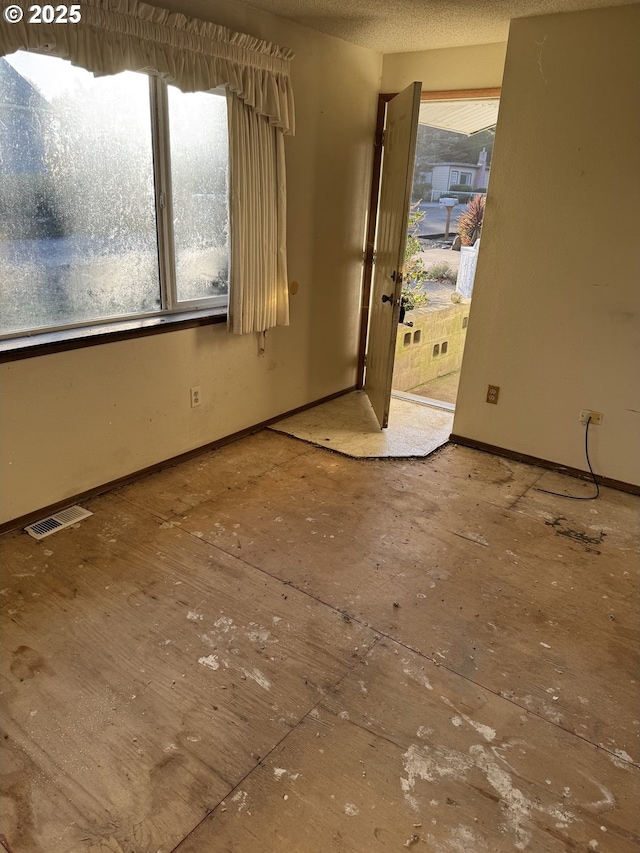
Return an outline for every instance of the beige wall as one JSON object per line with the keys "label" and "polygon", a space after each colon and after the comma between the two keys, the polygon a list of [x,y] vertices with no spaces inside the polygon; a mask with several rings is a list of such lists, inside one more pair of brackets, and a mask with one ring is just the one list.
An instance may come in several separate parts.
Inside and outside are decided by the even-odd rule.
{"label": "beige wall", "polygon": [[[301,284],[291,306],[291,326],[270,332],[264,357],[258,357],[256,336],[234,338],[216,325],[5,364],[0,372],[0,522],[14,518],[194,448],[355,383],[362,246],[371,164],[371,140],[378,91],[395,91],[417,78],[430,90],[500,86],[505,46],[489,45],[384,57],[379,55],[229,1],[188,0],[179,4],[184,11],[294,48],[293,76],[299,132],[287,142],[289,189],[289,277]],[[586,407],[605,411],[605,421],[593,438],[595,468],[607,476],[640,483],[637,443],[638,395],[638,175],[637,6],[620,9],[516,21],[512,29],[483,245],[478,266],[455,430],[471,438],[583,468],[578,410]],[[483,403],[488,382],[502,385],[498,407]],[[197,410],[189,407],[189,387],[201,385],[203,403]],[[627,192],[619,194],[619,163],[627,163]],[[611,222],[625,223],[613,232]]]}
{"label": "beige wall", "polygon": [[[577,419],[583,407],[604,412],[603,425],[592,430],[592,461],[596,471],[605,476],[640,485],[639,423],[640,401],[639,313],[640,151],[640,57],[636,40],[640,27],[639,5],[514,21],[511,28],[484,228],[476,275],[454,430],[463,436],[582,469],[586,467],[583,448],[584,432]],[[488,383],[502,387],[498,406],[484,403]]]}
{"label": "beige wall", "polygon": [[[356,373],[362,249],[371,167],[372,140],[382,63],[380,55],[254,10],[222,2],[180,2],[181,10],[276,42],[296,50],[292,73],[297,112],[297,136],[287,139],[289,276],[301,285],[291,304],[291,326],[269,332],[265,357],[259,357],[256,336],[232,337],[218,325],[24,360],[1,367],[0,521],[4,522],[197,447],[354,384]],[[202,387],[202,407],[190,409],[189,389],[196,384]]]}
{"label": "beige wall", "polygon": [[384,55],[382,83],[382,92],[398,92],[414,81],[422,81],[424,91],[437,91],[461,89],[494,88],[501,85],[506,49],[506,43],[491,44],[417,52],[390,54]]}

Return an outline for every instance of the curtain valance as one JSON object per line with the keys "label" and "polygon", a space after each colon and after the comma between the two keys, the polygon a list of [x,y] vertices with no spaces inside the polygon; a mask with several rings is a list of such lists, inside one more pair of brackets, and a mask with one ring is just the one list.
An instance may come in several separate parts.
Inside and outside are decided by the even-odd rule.
{"label": "curtain valance", "polygon": [[0,26],[0,56],[21,49],[48,49],[57,55],[98,75],[114,74],[124,70],[159,72],[183,91],[207,91],[225,85],[244,103],[285,133],[294,133],[293,98],[290,83],[290,62],[294,52],[266,41],[211,23],[191,18],[135,0],[83,0],[81,7],[82,20],[76,24],[28,24],[28,15],[19,23]]}

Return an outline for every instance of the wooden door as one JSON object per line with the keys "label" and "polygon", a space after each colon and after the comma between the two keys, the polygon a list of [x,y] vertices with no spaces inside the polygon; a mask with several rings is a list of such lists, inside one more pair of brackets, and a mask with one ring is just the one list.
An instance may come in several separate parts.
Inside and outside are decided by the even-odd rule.
{"label": "wooden door", "polygon": [[419,107],[422,84],[416,81],[388,102],[384,134],[383,157],[376,235],[375,257],[366,363],[365,388],[381,427],[385,428],[388,424],[391,389],[401,294],[404,257],[412,188]]}

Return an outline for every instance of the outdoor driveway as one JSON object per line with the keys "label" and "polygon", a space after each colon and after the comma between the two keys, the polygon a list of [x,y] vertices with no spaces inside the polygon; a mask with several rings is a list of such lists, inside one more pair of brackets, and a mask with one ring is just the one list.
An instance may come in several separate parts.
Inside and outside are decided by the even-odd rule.
{"label": "outdoor driveway", "polygon": [[[419,203],[418,210],[425,215],[418,225],[418,236],[428,235],[443,234],[445,230],[446,220],[446,209],[437,202],[435,203]],[[464,205],[458,204],[453,209],[451,215],[450,232],[455,234],[455,225],[457,218],[464,208]]]}

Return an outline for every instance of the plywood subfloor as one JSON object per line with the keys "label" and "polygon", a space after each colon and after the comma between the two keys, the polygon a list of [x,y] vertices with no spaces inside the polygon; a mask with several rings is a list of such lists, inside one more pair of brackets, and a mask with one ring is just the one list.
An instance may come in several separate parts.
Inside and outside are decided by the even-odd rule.
{"label": "plywood subfloor", "polygon": [[536,491],[540,487],[577,494],[589,484],[454,445],[425,460],[359,460],[333,454],[268,430],[86,503],[94,516],[39,543],[19,533],[1,539],[2,705],[0,847],[12,853],[214,853],[242,851],[340,853],[411,849],[450,853],[589,851],[632,853],[639,844],[640,762],[638,696],[638,499],[606,488],[597,502],[568,502]]}

